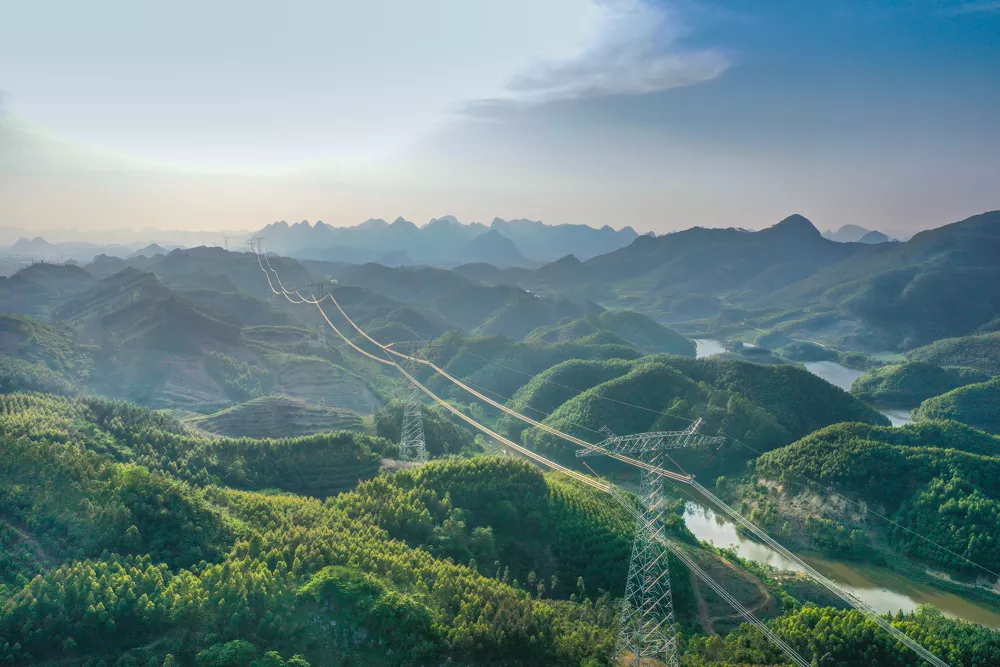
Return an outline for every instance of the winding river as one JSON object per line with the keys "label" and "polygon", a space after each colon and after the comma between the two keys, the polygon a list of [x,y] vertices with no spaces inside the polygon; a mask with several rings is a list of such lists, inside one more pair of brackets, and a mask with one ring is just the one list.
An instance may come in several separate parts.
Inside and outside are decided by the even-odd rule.
{"label": "winding river", "polygon": [[[873,565],[840,561],[815,553],[799,554],[810,566],[841,585],[880,613],[915,610],[921,604],[933,605],[949,616],[975,622],[989,627],[1000,628],[1000,613],[955,594],[946,592],[928,584],[920,583],[887,569]],[[697,538],[720,547],[734,547],[740,556],[778,569],[798,571],[798,566],[767,546],[743,536],[730,521],[698,503],[688,502],[685,509],[685,520],[688,527]],[[847,391],[862,372],[849,369],[835,361],[808,362],[804,366],[814,374]],[[695,340],[698,358],[724,352],[725,348],[720,341],[709,339]],[[902,410],[881,410],[896,427],[911,421],[909,412]]]}
{"label": "winding river", "polygon": [[[847,368],[841,364],[831,361],[805,362],[804,365],[807,370],[845,391],[850,391],[853,382],[864,374],[864,372]],[[696,358],[702,358],[727,351],[720,341],[713,339],[695,339],[696,349]],[[909,411],[897,409],[878,409],[888,418],[893,426],[901,426],[908,423],[912,420]]]}
{"label": "winding river", "polygon": [[[946,592],[929,585],[912,581],[905,576],[878,566],[833,560],[828,557],[810,553],[800,553],[800,557],[823,575],[835,581],[880,613],[914,611],[920,604],[929,604],[941,610],[945,615],[970,621],[994,628],[1000,628],[1000,613],[954,594]],[[733,547],[741,557],[784,570],[800,571],[798,566],[767,546],[752,540],[739,533],[731,522],[698,503],[690,501],[685,506],[684,518],[687,526],[698,539],[722,547]]]}

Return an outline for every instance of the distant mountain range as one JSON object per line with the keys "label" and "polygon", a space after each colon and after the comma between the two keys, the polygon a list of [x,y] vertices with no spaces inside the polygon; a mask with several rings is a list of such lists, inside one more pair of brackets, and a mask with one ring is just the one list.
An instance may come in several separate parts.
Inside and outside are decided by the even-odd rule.
{"label": "distant mountain range", "polygon": [[666,322],[715,319],[713,325],[699,324],[694,328],[744,326],[785,331],[790,336],[823,339],[838,347],[881,350],[908,349],[948,336],[1000,330],[1000,210],[920,233],[905,241],[893,241],[881,232],[857,228],[852,234],[864,233],[853,242],[839,242],[824,237],[807,218],[795,214],[764,230],[694,228],[655,237],[641,236],[623,248],[584,260],[570,254],[535,269],[501,268],[479,260],[455,268],[455,273],[481,284],[518,286],[536,293],[636,308]]}
{"label": "distant mountain range", "polygon": [[826,238],[833,241],[844,243],[857,243],[876,244],[894,241],[895,239],[884,233],[876,230],[870,230],[857,225],[849,224],[843,226],[837,231],[828,230],[822,234]]}
{"label": "distant mountain range", "polygon": [[79,241],[51,242],[40,236],[34,238],[22,237],[3,252],[10,256],[35,260],[88,262],[97,256],[104,255],[116,257],[126,257],[143,254],[150,256],[157,254],[165,254],[178,246],[168,243],[168,247],[155,243],[130,243],[126,244],[112,243],[104,244]]}
{"label": "distant mountain range", "polygon": [[430,221],[421,227],[401,217],[390,223],[380,219],[371,219],[352,227],[334,227],[319,221],[314,224],[304,221],[292,224],[283,221],[270,224],[255,234],[264,238],[266,250],[303,259],[357,262],[395,260],[400,264],[434,264],[446,266],[485,261],[499,267],[534,266],[570,254],[586,259],[622,248],[639,236],[631,227],[615,230],[608,226],[598,229],[585,225],[547,225],[541,222],[522,219],[507,221],[496,217],[489,226],[479,223],[462,224],[455,216],[447,215]]}

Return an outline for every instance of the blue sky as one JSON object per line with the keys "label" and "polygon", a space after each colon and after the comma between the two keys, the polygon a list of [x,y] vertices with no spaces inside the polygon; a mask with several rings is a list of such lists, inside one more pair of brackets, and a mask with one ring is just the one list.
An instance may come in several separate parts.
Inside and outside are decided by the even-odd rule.
{"label": "blue sky", "polygon": [[1000,0],[879,2],[868,1],[512,0],[503,3],[456,0],[341,2],[197,2],[151,3],[0,0],[0,86],[6,115],[0,121],[0,225],[25,228],[92,227],[255,228],[275,219],[322,219],[335,225],[400,215],[420,222],[449,212],[466,221],[518,217],[663,231],[696,225],[762,228],[795,211],[824,228],[850,223],[907,233],[1000,207],[1000,5]]}

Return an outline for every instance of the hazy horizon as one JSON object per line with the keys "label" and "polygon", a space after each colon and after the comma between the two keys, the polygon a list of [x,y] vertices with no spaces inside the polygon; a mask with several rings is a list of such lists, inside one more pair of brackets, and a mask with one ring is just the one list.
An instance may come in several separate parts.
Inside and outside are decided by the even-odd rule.
{"label": "hazy horizon", "polygon": [[142,6],[115,1],[97,8],[68,2],[11,4],[0,30],[0,226],[39,235],[73,228],[97,235],[123,230],[256,230],[275,220],[320,220],[345,227],[375,217],[424,221],[450,213],[464,222],[519,218],[662,233],[696,226],[764,228],[797,211],[823,230],[854,224],[895,234],[909,234],[999,208],[1000,132],[994,117],[1000,101],[1000,3],[979,1],[851,2],[821,3],[672,0],[518,0],[502,5],[442,0],[417,5],[383,0],[369,3],[303,1],[276,13],[261,2]]}

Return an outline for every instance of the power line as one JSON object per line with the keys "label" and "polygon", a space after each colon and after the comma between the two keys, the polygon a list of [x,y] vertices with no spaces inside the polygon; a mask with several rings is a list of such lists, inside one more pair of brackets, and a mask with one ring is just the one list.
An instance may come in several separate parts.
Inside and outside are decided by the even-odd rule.
{"label": "power line", "polygon": [[[627,462],[648,472],[654,472],[670,480],[685,482],[698,490],[732,517],[781,553],[800,565],[807,574],[843,599],[850,605],[865,614],[936,667],[949,667],[945,663],[875,613],[870,607],[818,573],[752,523],[715,496],[691,477],[677,475],[656,466],[610,450],[603,446],[590,444],[544,425],[499,404],[464,384],[427,360],[416,360],[431,367],[440,374],[485,401],[518,418],[575,442],[580,443],[585,449]],[[477,429],[546,466],[564,473],[584,483],[610,493],[614,487],[573,471],[515,443],[476,421],[437,396],[422,384],[397,362],[388,359],[388,353],[404,359],[415,360],[412,356],[397,352],[373,339],[350,318],[332,295],[327,295],[351,326],[381,350],[386,359],[380,359],[357,346],[333,325],[321,307],[321,300],[307,299],[296,291],[300,301],[296,302],[291,299],[287,290],[282,285],[282,294],[293,303],[307,302],[316,305],[326,321],[341,338],[359,352],[381,363],[394,366],[405,376],[436,402]],[[265,256],[268,267],[282,283]],[[268,283],[274,293],[279,294],[274,288],[268,275]]]}
{"label": "power line", "polygon": [[[830,487],[799,473],[783,467],[783,470],[823,489],[902,530],[926,542],[974,567],[1000,579],[1000,573],[983,566],[937,542],[881,514],[862,503],[848,497]],[[582,394],[588,391],[571,387],[513,368],[492,360],[487,359],[453,343],[441,342],[471,356],[504,369],[527,376],[539,381]],[[697,420],[670,413],[653,409],[598,394],[596,398],[624,406],[693,423]],[[748,445],[738,438],[726,434],[725,438],[761,456],[765,453]]]}
{"label": "power line", "polygon": [[[999,574],[946,547],[931,539],[922,535],[871,509],[859,502],[851,499],[825,485],[797,472],[789,471],[789,472],[822,488],[905,531],[983,571],[1000,578]],[[552,434],[584,447],[591,448],[591,444],[542,424],[501,405],[478,392],[472,390],[467,387],[463,387],[472,394],[477,396],[506,413]],[[608,397],[598,395],[598,398],[629,407],[679,419],[692,423],[696,420],[665,412],[659,411]],[[325,298],[329,298],[349,323],[368,340],[383,350],[383,353],[387,348],[376,341],[351,320],[340,306],[332,294],[327,294]],[[463,386],[462,382],[453,377],[437,366],[426,360],[421,360],[426,364],[457,385]],[[466,350],[468,354],[484,361],[515,372],[532,377],[530,374],[504,365],[479,356]],[[725,437],[759,455],[764,455],[760,451],[748,445],[740,439],[729,436]],[[581,394],[585,391],[543,379],[543,381]],[[265,252],[264,258],[269,268],[281,285],[280,277],[271,266],[268,258]],[[407,357],[389,348],[388,352],[400,357]],[[626,461],[634,466],[640,462],[634,461]],[[359,347],[351,343],[352,347],[361,351]],[[305,299],[296,291],[295,294],[301,299]],[[290,293],[282,287],[288,299],[292,301],[286,294]],[[449,344],[458,349],[463,349],[453,344]],[[260,265],[260,258],[258,254],[258,262]],[[264,270],[262,264],[260,269]],[[270,286],[274,292],[273,285]],[[371,355],[366,352],[367,357]],[[270,285],[270,276],[268,280]]]}

